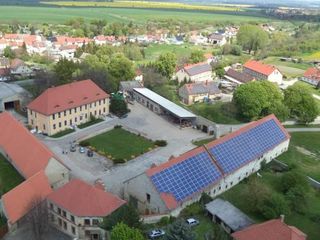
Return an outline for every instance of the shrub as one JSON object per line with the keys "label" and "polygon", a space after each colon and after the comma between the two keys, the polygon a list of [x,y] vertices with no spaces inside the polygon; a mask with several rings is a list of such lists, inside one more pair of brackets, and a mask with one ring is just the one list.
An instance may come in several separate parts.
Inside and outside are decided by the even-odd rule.
{"label": "shrub", "polygon": [[194,203],[188,206],[181,212],[181,216],[193,216],[198,215],[203,213],[204,211],[203,207],[198,203]]}
{"label": "shrub", "polygon": [[90,145],[89,141],[85,140],[82,141],[78,144],[83,147],[86,147],[90,146]]}
{"label": "shrub", "polygon": [[305,189],[305,191],[306,193],[308,189],[309,191],[309,185],[307,180],[305,176],[295,171],[291,171],[286,173],[281,177],[281,189],[283,193],[287,193],[288,192],[293,188],[300,186]]}
{"label": "shrub", "polygon": [[167,146],[167,141],[165,140],[157,140],[153,143],[156,145],[162,147]]}
{"label": "shrub", "polygon": [[114,129],[121,129],[122,127],[122,125],[116,125],[115,124]]}
{"label": "shrub", "polygon": [[169,224],[170,222],[170,218],[168,217],[162,217],[159,222],[158,224],[161,226],[165,226]]}
{"label": "shrub", "polygon": [[202,194],[199,203],[200,201],[200,204],[204,205],[212,201],[213,199],[211,196],[204,192]]}
{"label": "shrub", "polygon": [[316,214],[312,214],[310,217],[310,220],[313,222],[320,224],[320,214],[318,213],[314,213]]}
{"label": "shrub", "polygon": [[122,164],[126,162],[126,160],[121,158],[116,158],[112,161],[116,164]]}
{"label": "shrub", "polygon": [[290,210],[288,204],[282,195],[281,195],[277,193],[274,193],[270,195],[262,202],[262,204],[259,208],[259,209],[261,213],[265,218],[270,219],[278,218],[281,214],[285,214],[286,215],[290,213]]}

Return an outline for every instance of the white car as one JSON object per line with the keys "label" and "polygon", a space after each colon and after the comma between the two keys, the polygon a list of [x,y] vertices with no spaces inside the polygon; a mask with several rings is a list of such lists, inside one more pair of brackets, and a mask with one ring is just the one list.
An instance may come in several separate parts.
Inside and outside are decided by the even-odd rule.
{"label": "white car", "polygon": [[186,220],[187,225],[191,226],[195,226],[199,224],[199,221],[193,218],[190,218]]}
{"label": "white car", "polygon": [[150,239],[155,239],[157,238],[165,235],[165,231],[164,231],[161,229],[155,229],[151,231],[148,236],[149,236]]}

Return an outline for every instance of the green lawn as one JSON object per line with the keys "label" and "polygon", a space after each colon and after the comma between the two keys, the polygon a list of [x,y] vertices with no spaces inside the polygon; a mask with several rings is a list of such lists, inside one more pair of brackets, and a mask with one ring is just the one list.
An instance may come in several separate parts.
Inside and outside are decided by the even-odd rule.
{"label": "green lawn", "polygon": [[4,156],[0,154],[0,196],[5,193],[9,191],[13,188],[20,184],[24,179],[23,178],[15,169],[4,157]]}
{"label": "green lawn", "polygon": [[189,107],[195,114],[199,115],[219,124],[239,124],[243,123],[241,120],[237,119],[236,113],[236,109],[232,103],[226,103],[218,102],[214,104],[200,103],[199,103],[192,105]]}
{"label": "green lawn", "polygon": [[[320,214],[320,193],[312,189],[307,198],[308,203],[306,212],[302,215],[295,212],[291,212],[290,214],[285,216],[285,222],[290,225],[296,226],[297,227],[308,235],[308,240],[318,240],[320,235],[320,231],[319,224],[315,222],[310,219],[314,214]],[[246,183],[242,182],[229,190],[221,196],[223,199],[227,200],[237,207],[258,223],[266,221],[263,216],[253,212],[252,207],[248,203],[248,199],[250,198],[250,194],[248,190],[248,186]],[[264,171],[262,174],[262,178],[258,179],[270,187],[272,191],[278,192],[277,187],[279,183],[281,174]]]}
{"label": "green lawn", "polygon": [[[320,132],[298,132],[296,133],[291,133],[291,141],[289,149],[287,152],[278,157],[278,160],[282,161],[289,165],[294,165],[304,174],[314,178],[319,181],[320,181]],[[308,150],[304,151],[303,149]]]}
{"label": "green lawn", "polygon": [[127,131],[121,128],[116,128],[109,131],[96,136],[87,140],[90,146],[95,148],[98,153],[102,153],[107,156],[111,156],[114,159],[124,159],[129,160],[134,158],[150,150],[155,147],[154,143],[150,140]]}
{"label": "green lawn", "polygon": [[213,137],[211,137],[209,138],[197,141],[193,141],[192,143],[197,146],[201,146],[210,142],[216,139]]}
{"label": "green lawn", "polygon": [[311,64],[303,63],[297,63],[291,62],[281,61],[279,57],[269,57],[265,59],[264,58],[263,62],[277,66],[284,66],[298,69],[303,70],[305,70],[312,66]]}
{"label": "green lawn", "polygon": [[127,23],[131,22],[140,23],[145,23],[151,20],[155,21],[169,19],[180,21],[187,21],[201,23],[216,23],[228,21],[229,22],[249,22],[253,21],[258,22],[266,22],[271,20],[263,17],[250,16],[248,11],[248,16],[244,15],[238,15],[235,13],[222,13],[197,11],[193,11],[180,9],[176,10],[162,9],[145,9],[123,8],[100,8],[88,7],[84,8],[78,7],[54,7],[34,6],[30,7],[16,6],[0,6],[0,22],[11,22],[19,19],[19,22],[42,23],[64,23],[68,20],[74,18],[84,18],[85,20],[104,19],[110,22],[122,22]]}

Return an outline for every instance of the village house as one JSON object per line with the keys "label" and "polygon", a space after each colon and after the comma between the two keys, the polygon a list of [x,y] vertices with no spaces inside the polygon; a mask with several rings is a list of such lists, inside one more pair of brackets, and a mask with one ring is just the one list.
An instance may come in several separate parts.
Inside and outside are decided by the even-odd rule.
{"label": "village house", "polygon": [[11,61],[10,67],[10,71],[11,75],[15,76],[24,77],[29,77],[33,75],[33,73],[32,69],[28,66],[27,66],[23,60],[19,59],[16,58]]}
{"label": "village house", "polygon": [[[24,110],[26,106],[31,100],[32,95],[23,88],[17,84],[12,83],[0,82],[0,112],[2,112],[6,110],[13,110],[13,109],[19,112]],[[1,68],[0,71],[1,73]]]}
{"label": "village house", "polygon": [[208,102],[217,98],[221,97],[221,92],[219,88],[218,87],[217,83],[216,83],[212,81],[210,82],[202,82],[187,84],[183,85],[179,90],[179,97],[181,98],[182,102],[188,105],[198,102]]}
{"label": "village house", "polygon": [[83,81],[74,82],[56,87],[49,88],[27,106],[28,110],[28,125],[45,134],[52,135],[80,124],[88,122],[93,118],[91,117],[99,118],[109,113],[109,95],[101,89],[91,80],[81,80]]}
{"label": "village house", "polygon": [[213,45],[223,46],[224,45],[227,43],[227,40],[225,36],[221,34],[213,33],[208,36],[208,43],[209,43]]}
{"label": "village house", "polygon": [[261,63],[263,62],[252,60],[250,60],[245,63],[243,67],[243,71],[244,73],[252,75],[256,80],[267,80],[276,84],[281,85],[283,80],[283,76],[281,72],[275,67],[267,64]]}
{"label": "village house", "polygon": [[268,163],[288,149],[290,138],[289,134],[274,115],[270,115],[260,120],[253,122],[230,134],[187,152],[177,157],[172,157],[169,161],[157,166],[153,166],[146,171],[124,182],[124,193],[125,199],[131,199],[142,214],[169,214],[173,216],[178,216],[182,209],[200,199],[202,193],[205,192],[214,198],[234,186],[255,172],[259,171],[263,162]]}
{"label": "village house", "polygon": [[318,87],[320,82],[320,69],[318,68],[313,67],[306,70],[306,71],[301,79],[303,81],[312,85],[316,87]]}
{"label": "village house", "polygon": [[48,195],[47,199],[49,211],[49,220],[52,225],[59,230],[74,238],[85,240],[101,240],[105,239],[105,230],[101,229],[100,225],[104,218],[126,203],[125,201],[112,194],[105,191],[101,187],[90,185],[78,179],[72,179],[70,182]]}
{"label": "village house", "polygon": [[284,221],[284,216],[281,216],[280,219],[275,219],[264,222],[259,224],[255,224],[248,227],[242,230],[236,232],[232,234],[234,240],[277,240],[306,240],[308,236],[296,227],[287,225]]}
{"label": "village house", "polygon": [[239,85],[247,83],[255,80],[253,76],[249,74],[235,70],[232,68],[230,67],[226,70],[224,78],[231,82],[237,84],[235,85]]}
{"label": "village house", "polygon": [[180,83],[185,81],[186,82],[191,82],[195,83],[198,82],[213,81],[212,68],[206,61],[201,63],[186,65],[178,70],[175,75],[175,79]]}

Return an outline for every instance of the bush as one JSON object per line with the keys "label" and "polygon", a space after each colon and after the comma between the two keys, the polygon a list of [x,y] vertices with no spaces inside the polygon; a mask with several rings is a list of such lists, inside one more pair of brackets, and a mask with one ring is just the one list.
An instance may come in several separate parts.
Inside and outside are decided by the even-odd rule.
{"label": "bush", "polygon": [[203,214],[204,210],[203,206],[198,203],[194,203],[188,206],[181,212],[181,216],[193,216]]}
{"label": "bush", "polygon": [[277,193],[274,193],[270,195],[262,202],[262,204],[259,208],[259,209],[261,213],[265,218],[270,219],[278,218],[281,214],[285,214],[286,215],[290,213],[290,210],[288,204],[282,195],[281,195]]}
{"label": "bush", "polygon": [[201,197],[199,203],[200,201],[200,204],[204,205],[212,201],[213,199],[211,196],[204,192],[205,193],[202,193]]}
{"label": "bush", "polygon": [[157,140],[153,143],[156,145],[162,147],[167,146],[167,141],[165,140]]}
{"label": "bush", "polygon": [[162,217],[158,223],[160,226],[165,226],[169,224],[170,222],[170,218],[168,217]]}
{"label": "bush", "polygon": [[121,164],[126,163],[126,160],[121,158],[117,158],[112,161],[116,164]]}
{"label": "bush", "polygon": [[85,140],[82,141],[78,144],[83,147],[86,147],[90,146],[90,145],[89,141]]}
{"label": "bush", "polygon": [[121,129],[122,127],[122,125],[116,125],[115,124],[114,129]]}
{"label": "bush", "polygon": [[293,188],[300,186],[306,190],[303,192],[307,192],[309,189],[309,185],[307,180],[305,176],[295,171],[291,171],[286,173],[281,177],[281,190],[283,193],[287,193],[288,192]]}
{"label": "bush", "polygon": [[318,213],[314,213],[316,214],[312,214],[310,217],[310,220],[313,222],[320,224],[320,214]]}

